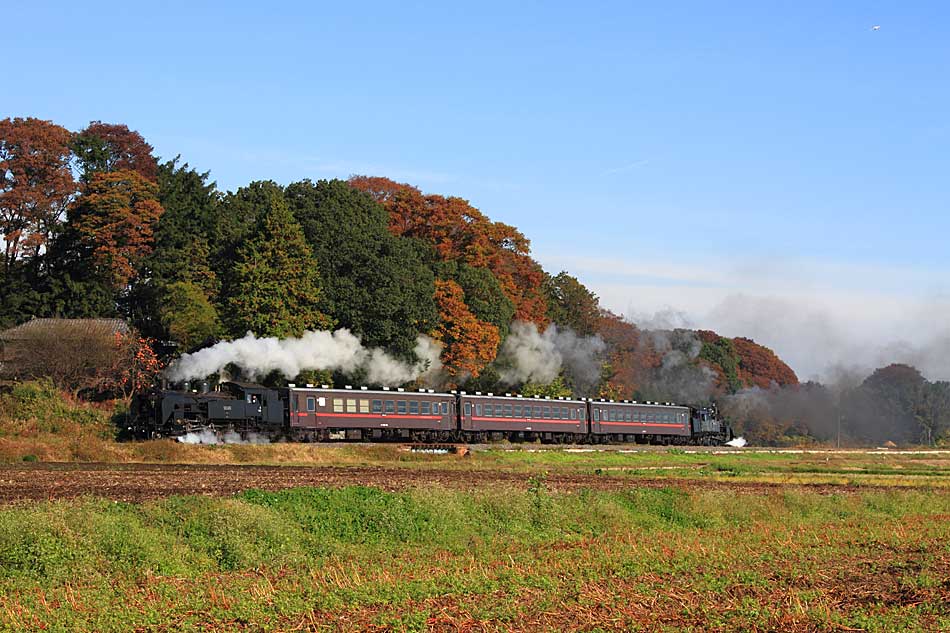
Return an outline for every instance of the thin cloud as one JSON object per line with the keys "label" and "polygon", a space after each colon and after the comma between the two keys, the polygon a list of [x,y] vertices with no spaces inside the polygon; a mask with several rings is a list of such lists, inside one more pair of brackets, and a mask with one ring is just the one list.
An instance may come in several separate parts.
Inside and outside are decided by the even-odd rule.
{"label": "thin cloud", "polygon": [[604,176],[627,172],[645,166],[649,164],[649,160],[645,159],[640,160],[628,164],[606,170],[600,175]]}

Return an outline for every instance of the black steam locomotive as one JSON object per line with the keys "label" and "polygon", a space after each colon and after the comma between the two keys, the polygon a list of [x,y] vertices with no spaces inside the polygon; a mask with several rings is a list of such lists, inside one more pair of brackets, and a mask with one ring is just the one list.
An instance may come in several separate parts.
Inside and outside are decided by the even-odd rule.
{"label": "black steam locomotive", "polygon": [[371,390],[309,385],[272,389],[256,384],[231,381],[210,388],[208,382],[193,390],[187,383],[179,390],[158,389],[138,397],[132,405],[133,431],[141,437],[180,437],[190,433],[236,434],[245,438],[252,434],[273,440],[312,441],[336,441],[340,440],[479,443],[492,440],[537,441],[548,443],[598,443],[619,442],[718,445],[733,439],[731,428],[718,418],[715,408],[676,405],[671,403],[535,397],[459,392],[441,393],[426,389],[411,391],[400,389]]}

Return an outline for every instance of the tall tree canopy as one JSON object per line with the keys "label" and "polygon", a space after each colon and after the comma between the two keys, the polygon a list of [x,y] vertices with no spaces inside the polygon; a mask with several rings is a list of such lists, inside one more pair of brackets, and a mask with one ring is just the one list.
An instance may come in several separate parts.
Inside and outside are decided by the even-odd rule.
{"label": "tall tree canopy", "polygon": [[225,271],[234,257],[237,248],[242,241],[251,236],[263,210],[268,209],[273,197],[283,197],[284,188],[272,181],[255,181],[233,192],[227,193],[215,207],[212,215],[212,232],[209,242],[214,245],[212,252],[212,260],[216,271],[220,275]]}
{"label": "tall tree canopy", "polygon": [[153,149],[138,132],[129,129],[126,125],[116,124],[107,124],[100,121],[93,121],[74,138],[72,145],[81,173],[81,180],[88,183],[94,174],[119,171],[135,171],[143,178],[151,182],[156,182],[158,178],[158,164],[152,153]]}
{"label": "tall tree canopy", "polygon": [[500,341],[498,328],[475,317],[464,302],[464,290],[452,280],[435,280],[435,299],[440,313],[440,324],[433,336],[443,344],[441,360],[447,373],[455,379],[476,378],[487,365],[495,359]]}
{"label": "tall tree canopy", "polygon": [[238,336],[250,331],[260,336],[273,336],[280,337],[299,336],[306,330],[328,328],[332,320],[320,311],[320,276],[317,263],[299,225],[288,208],[282,196],[272,195],[267,206],[260,214],[252,234],[238,247],[233,272],[228,278],[225,303],[227,307],[226,320],[232,335]]}
{"label": "tall tree canopy", "polygon": [[94,262],[105,274],[117,289],[125,288],[138,272],[138,264],[152,251],[154,229],[163,211],[158,199],[158,185],[145,179],[136,170],[95,173],[84,188],[80,202],[70,222],[78,234],[80,241],[91,248]]}
{"label": "tall tree canopy", "polygon": [[437,278],[451,280],[458,284],[464,292],[464,301],[467,307],[477,319],[492,324],[497,328],[502,339],[507,337],[515,312],[514,305],[501,288],[497,280],[491,272],[484,268],[476,268],[457,261],[436,262],[433,266]]}
{"label": "tall tree canopy", "polygon": [[355,190],[340,180],[311,182],[306,180],[287,186],[286,198],[312,247],[324,277],[324,306],[338,321],[338,325],[352,329],[369,345],[386,347],[407,357],[411,355],[417,334],[431,331],[439,320],[434,301],[434,277],[424,260],[424,247],[413,240],[397,238],[388,231],[388,215],[370,196]]}
{"label": "tall tree canopy", "polygon": [[600,321],[601,311],[597,296],[593,293],[574,277],[563,271],[554,277],[545,274],[545,287],[547,299],[547,315],[550,320],[560,326],[567,326],[579,335],[588,336],[595,334]]}
{"label": "tall tree canopy", "polygon": [[434,195],[423,195],[417,188],[378,177],[357,176],[350,179],[351,186],[370,194],[389,211],[390,228],[394,234],[419,238],[432,245],[443,260],[460,260],[471,266],[490,270],[515,307],[515,317],[543,326],[547,324],[545,297],[542,288],[543,270],[529,255],[531,242],[514,227],[498,222],[493,222],[463,198]]}
{"label": "tall tree canopy", "polygon": [[76,190],[70,167],[71,156],[69,146],[72,135],[68,130],[51,122],[33,118],[8,118],[0,121],[0,237],[5,243],[3,270],[8,270],[24,252],[37,256],[59,226],[66,209]]}

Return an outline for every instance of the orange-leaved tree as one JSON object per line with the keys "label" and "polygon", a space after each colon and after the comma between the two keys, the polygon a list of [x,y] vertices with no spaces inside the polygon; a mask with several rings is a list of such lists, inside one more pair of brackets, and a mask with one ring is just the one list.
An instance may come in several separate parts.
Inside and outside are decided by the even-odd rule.
{"label": "orange-leaved tree", "polygon": [[163,367],[152,347],[152,342],[134,332],[127,333],[115,332],[113,344],[113,352],[109,366],[103,368],[100,385],[101,390],[118,394],[126,403],[130,402],[133,395],[155,384],[161,374]]}
{"label": "orange-leaved tree", "polygon": [[493,221],[463,198],[423,194],[418,188],[381,177],[354,176],[349,182],[355,188],[367,192],[386,208],[390,215],[390,229],[394,234],[420,238],[433,246],[441,259],[448,261],[457,260],[474,267],[489,269],[497,279],[502,289],[515,306],[515,318],[533,322],[542,327],[548,323],[543,285],[544,275],[540,266],[529,255],[531,242],[513,226]]}
{"label": "orange-leaved tree", "polygon": [[5,245],[3,268],[8,268],[25,252],[38,255],[59,225],[63,215],[76,190],[70,166],[71,155],[69,146],[72,135],[68,130],[49,121],[32,118],[0,119],[0,239]]}
{"label": "orange-leaved tree", "polygon": [[465,303],[463,289],[454,281],[436,279],[435,284],[435,300],[439,311],[441,323],[432,336],[444,345],[441,359],[447,373],[454,379],[463,379],[467,377],[477,377],[486,366],[495,358],[500,342],[500,337],[497,326],[477,319]]}
{"label": "orange-leaved tree", "polygon": [[93,260],[117,290],[124,288],[137,276],[138,263],[153,250],[153,235],[156,224],[164,210],[158,200],[158,186],[135,171],[96,172],[85,187],[71,223],[79,235],[81,242],[91,249]]}

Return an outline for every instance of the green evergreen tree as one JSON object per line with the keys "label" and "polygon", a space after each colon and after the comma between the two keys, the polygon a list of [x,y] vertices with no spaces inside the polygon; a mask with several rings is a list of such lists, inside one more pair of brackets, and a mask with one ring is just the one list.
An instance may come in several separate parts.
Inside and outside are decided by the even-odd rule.
{"label": "green evergreen tree", "polygon": [[220,335],[222,327],[217,311],[210,301],[202,288],[192,282],[175,282],[164,289],[160,312],[161,321],[172,340],[177,343],[181,351],[186,352],[213,342]]}
{"label": "green evergreen tree", "polygon": [[564,271],[555,276],[545,275],[544,287],[547,298],[547,317],[557,325],[571,327],[578,335],[589,336],[596,333],[601,312],[597,296],[588,289],[577,279]]}
{"label": "green evergreen tree", "polygon": [[301,229],[281,196],[271,195],[267,209],[262,211],[251,235],[237,249],[233,271],[229,276],[226,290],[227,322],[231,335],[238,336],[250,331],[260,336],[298,336],[308,329],[323,329],[331,326],[331,320],[320,311],[320,278],[316,262]]}
{"label": "green evergreen tree", "polygon": [[335,180],[316,182],[304,181],[288,185],[286,198],[312,247],[324,279],[324,310],[333,316],[342,327],[347,327],[359,335],[367,345],[384,347],[405,357],[411,356],[417,334],[431,332],[439,321],[434,299],[434,275],[424,261],[425,247],[416,240],[394,236],[388,229],[388,213],[367,194],[353,189],[346,182]]}

